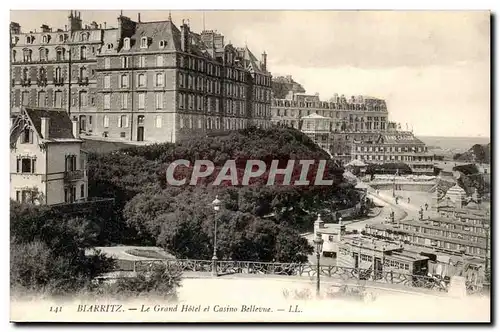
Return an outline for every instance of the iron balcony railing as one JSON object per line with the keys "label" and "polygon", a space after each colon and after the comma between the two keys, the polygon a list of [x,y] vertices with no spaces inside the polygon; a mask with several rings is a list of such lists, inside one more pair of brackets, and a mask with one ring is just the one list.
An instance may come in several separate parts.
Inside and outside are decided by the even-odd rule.
{"label": "iron balcony railing", "polygon": [[74,181],[80,180],[84,178],[84,171],[82,170],[75,170],[71,171],[65,171],[64,176],[64,180],[69,182]]}

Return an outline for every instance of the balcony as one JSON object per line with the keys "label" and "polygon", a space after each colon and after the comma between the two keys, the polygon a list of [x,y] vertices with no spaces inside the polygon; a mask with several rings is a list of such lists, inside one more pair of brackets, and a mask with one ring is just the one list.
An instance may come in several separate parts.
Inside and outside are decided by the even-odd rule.
{"label": "balcony", "polygon": [[46,87],[48,84],[47,78],[39,78],[37,82],[37,86],[40,87]]}
{"label": "balcony", "polygon": [[30,86],[31,84],[31,79],[27,78],[23,78],[22,80],[21,78],[21,86],[26,87]]}
{"label": "balcony", "polygon": [[62,77],[58,77],[54,78],[53,82],[55,86],[60,86],[64,85],[64,78]]}
{"label": "balcony", "polygon": [[74,170],[72,171],[66,171],[64,174],[64,181],[67,182],[71,182],[75,181],[82,180],[84,176],[84,171],[82,170]]}
{"label": "balcony", "polygon": [[79,77],[78,80],[78,84],[82,86],[87,86],[89,83],[89,78],[87,77]]}

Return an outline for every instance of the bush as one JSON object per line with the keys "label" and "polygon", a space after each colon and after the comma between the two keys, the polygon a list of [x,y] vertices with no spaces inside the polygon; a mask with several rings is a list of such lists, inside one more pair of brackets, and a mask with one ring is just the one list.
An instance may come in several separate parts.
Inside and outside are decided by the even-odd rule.
{"label": "bush", "polygon": [[98,289],[98,292],[109,295],[127,298],[128,297],[145,296],[150,297],[158,297],[164,299],[173,300],[177,300],[177,288],[180,287],[181,277],[181,270],[175,267],[164,265],[166,264],[154,264],[150,273],[139,273],[135,276],[118,279],[115,283],[104,286]]}

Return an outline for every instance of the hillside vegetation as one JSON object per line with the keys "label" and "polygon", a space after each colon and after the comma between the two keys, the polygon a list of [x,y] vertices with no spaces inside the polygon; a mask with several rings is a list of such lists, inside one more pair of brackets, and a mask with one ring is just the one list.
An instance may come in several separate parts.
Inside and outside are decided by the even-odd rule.
{"label": "hillside vegetation", "polygon": [[[324,220],[332,219],[335,210],[355,205],[358,200],[358,193],[342,179],[343,169],[332,162],[327,154],[306,136],[293,129],[275,128],[267,130],[251,128],[222,136],[199,138],[176,144],[159,144],[129,148],[110,153],[91,154],[89,158],[89,195],[115,197],[117,218],[107,229],[114,242],[142,245],[160,245],[180,258],[208,259],[212,257],[215,217],[218,222],[217,237],[219,258],[233,260],[304,262],[313,249],[298,233],[312,229],[317,212],[321,212]],[[170,186],[165,179],[165,171],[170,163],[178,159],[195,160],[206,159],[212,161],[216,167],[220,167],[228,160],[236,160],[239,175],[244,169],[246,160],[253,159],[264,161],[269,168],[272,160],[280,160],[280,168],[284,168],[289,160],[327,160],[325,177],[334,181],[333,186],[304,186],[282,185],[266,185],[267,172],[246,186],[210,185],[212,177],[193,186]],[[223,202],[223,208],[216,216],[211,204],[217,195]],[[294,169],[294,179],[300,172],[296,165]],[[189,175],[192,169],[188,167],[183,174]],[[318,171],[312,167],[312,173]]]}

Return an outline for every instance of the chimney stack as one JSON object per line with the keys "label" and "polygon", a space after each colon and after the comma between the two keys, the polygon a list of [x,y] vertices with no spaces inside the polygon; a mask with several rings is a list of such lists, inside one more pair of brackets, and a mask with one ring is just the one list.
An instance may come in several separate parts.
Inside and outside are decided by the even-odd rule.
{"label": "chimney stack", "polygon": [[263,71],[267,71],[267,55],[265,51],[262,54],[262,67]]}
{"label": "chimney stack", "polygon": [[141,15],[142,14],[138,13],[138,23],[141,23]]}
{"label": "chimney stack", "polygon": [[46,117],[41,117],[41,133],[43,137],[43,139],[48,139],[50,138],[49,134],[50,126],[50,118]]}
{"label": "chimney stack", "polygon": [[72,131],[74,138],[80,138],[80,134],[79,123],[77,119],[75,118],[73,118],[72,121]]}

